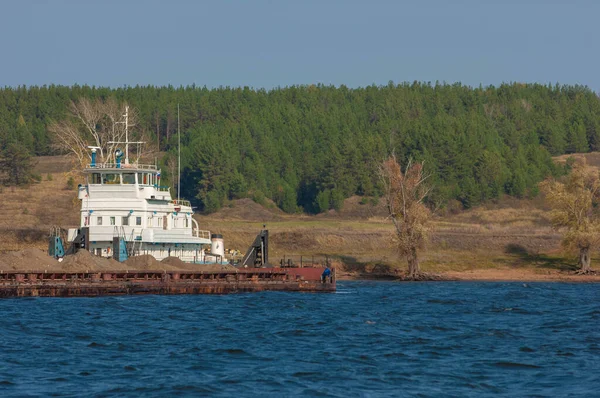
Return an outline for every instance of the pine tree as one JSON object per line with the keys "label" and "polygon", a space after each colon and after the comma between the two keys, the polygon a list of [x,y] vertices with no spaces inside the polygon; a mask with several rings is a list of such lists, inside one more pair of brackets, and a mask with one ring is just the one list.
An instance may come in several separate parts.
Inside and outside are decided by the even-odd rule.
{"label": "pine tree", "polygon": [[34,163],[27,148],[18,143],[10,143],[3,152],[0,161],[0,171],[4,176],[4,184],[9,185],[28,185],[32,180]]}

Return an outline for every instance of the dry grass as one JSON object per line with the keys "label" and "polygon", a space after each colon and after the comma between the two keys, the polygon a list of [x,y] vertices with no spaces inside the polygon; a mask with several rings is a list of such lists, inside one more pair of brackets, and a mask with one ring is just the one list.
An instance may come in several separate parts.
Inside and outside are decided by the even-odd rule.
{"label": "dry grass", "polygon": [[[26,187],[3,187],[0,196],[0,252],[12,250],[19,250],[29,247],[47,249],[47,237],[51,227],[56,224],[65,227],[78,225],[79,217],[79,203],[74,190],[66,190],[67,178],[64,162],[60,161],[53,165],[46,157],[37,163],[38,172],[42,175],[42,181]],[[48,181],[48,174],[51,175],[52,180]]]}
{"label": "dry grass", "polygon": [[[438,272],[486,268],[503,267],[511,264],[521,266],[531,261],[531,256],[554,253],[560,250],[560,235],[549,226],[545,211],[538,209],[486,209],[482,208],[452,216],[437,218],[433,223],[433,231],[428,249],[422,257],[423,269],[430,272]],[[266,224],[270,234],[271,259],[275,261],[293,255],[327,255],[338,259],[345,264],[347,270],[355,271],[360,268],[365,272],[392,272],[405,267],[404,259],[398,257],[393,245],[391,224],[383,218],[373,218],[362,221],[351,219],[285,216],[281,221],[272,221]],[[262,227],[262,223],[220,220],[200,215],[198,222],[205,227],[223,234],[227,237],[226,246],[244,251],[255,235]]]}
{"label": "dry grass", "polygon": [[[350,271],[370,274],[391,273],[406,267],[406,262],[397,256],[392,240],[393,228],[381,210],[381,204],[361,204],[357,197],[348,199],[341,214],[333,212],[321,216],[287,215],[276,209],[264,208],[247,199],[236,202],[217,213],[209,216],[195,215],[201,228],[224,234],[226,247],[244,252],[265,223],[270,232],[270,259],[275,263],[285,256],[326,256]],[[550,227],[546,208],[540,200],[529,201],[506,198],[496,203],[455,214],[434,217],[432,224],[433,230],[428,248],[421,258],[424,271],[438,272],[515,267],[531,267],[535,269],[570,269],[573,265],[572,256],[563,256],[560,246],[560,235]],[[15,250],[31,247],[47,249],[46,237],[51,225],[58,225],[65,228],[78,226],[79,206],[75,191],[66,191],[68,164],[64,159],[42,158],[38,162],[38,172],[43,176],[43,181],[28,188],[4,188],[0,194],[0,251]],[[52,181],[47,180],[47,173],[52,174]]]}
{"label": "dry grass", "polygon": [[591,153],[577,153],[565,155],[558,156],[553,158],[555,162],[563,164],[571,157],[577,159],[586,158],[586,163],[588,168],[596,169],[600,169],[600,152],[593,152]]}

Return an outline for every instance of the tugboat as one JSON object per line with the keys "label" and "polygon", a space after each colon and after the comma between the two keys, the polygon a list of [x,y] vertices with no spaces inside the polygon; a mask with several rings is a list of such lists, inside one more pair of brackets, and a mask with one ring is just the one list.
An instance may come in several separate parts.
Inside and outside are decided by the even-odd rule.
{"label": "tugboat", "polygon": [[[139,164],[129,164],[127,157],[121,162],[123,154],[119,149],[115,154],[116,164],[95,164],[96,149],[92,148],[92,161],[84,171],[87,180],[86,184],[78,187],[78,197],[81,201],[80,228],[68,230],[68,241],[88,250],[98,256],[118,258],[118,247],[114,247],[116,242],[126,242],[129,246],[127,251],[129,255],[150,254],[158,260],[171,256],[175,256],[186,262],[225,262],[222,236],[200,229],[196,220],[192,217],[193,210],[189,201],[172,198],[168,187],[160,185],[160,171],[156,166]],[[210,248],[211,255],[204,254]]]}

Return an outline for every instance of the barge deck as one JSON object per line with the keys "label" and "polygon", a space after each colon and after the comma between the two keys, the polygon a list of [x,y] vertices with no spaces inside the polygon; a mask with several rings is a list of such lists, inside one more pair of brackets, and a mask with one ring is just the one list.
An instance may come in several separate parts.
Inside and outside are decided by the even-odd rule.
{"label": "barge deck", "polygon": [[25,272],[13,271],[0,273],[0,298],[21,297],[84,297],[124,295],[159,294],[163,295],[186,294],[221,294],[266,291],[325,292],[334,292],[336,288],[335,269],[331,269],[331,276],[322,281],[321,276],[325,268],[246,268],[237,270],[200,272],[192,271],[130,271],[64,272]]}

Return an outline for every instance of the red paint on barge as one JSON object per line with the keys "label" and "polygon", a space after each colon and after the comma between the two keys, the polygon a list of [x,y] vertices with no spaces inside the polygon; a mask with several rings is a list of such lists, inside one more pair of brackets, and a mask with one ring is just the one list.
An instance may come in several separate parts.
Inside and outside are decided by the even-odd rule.
{"label": "red paint on barge", "polygon": [[191,271],[121,271],[99,272],[10,272],[0,273],[0,297],[62,297],[155,294],[219,294],[266,291],[334,292],[336,288],[335,269],[332,269],[331,276],[321,281],[321,276],[325,268],[246,268],[230,271],[199,272]]}

